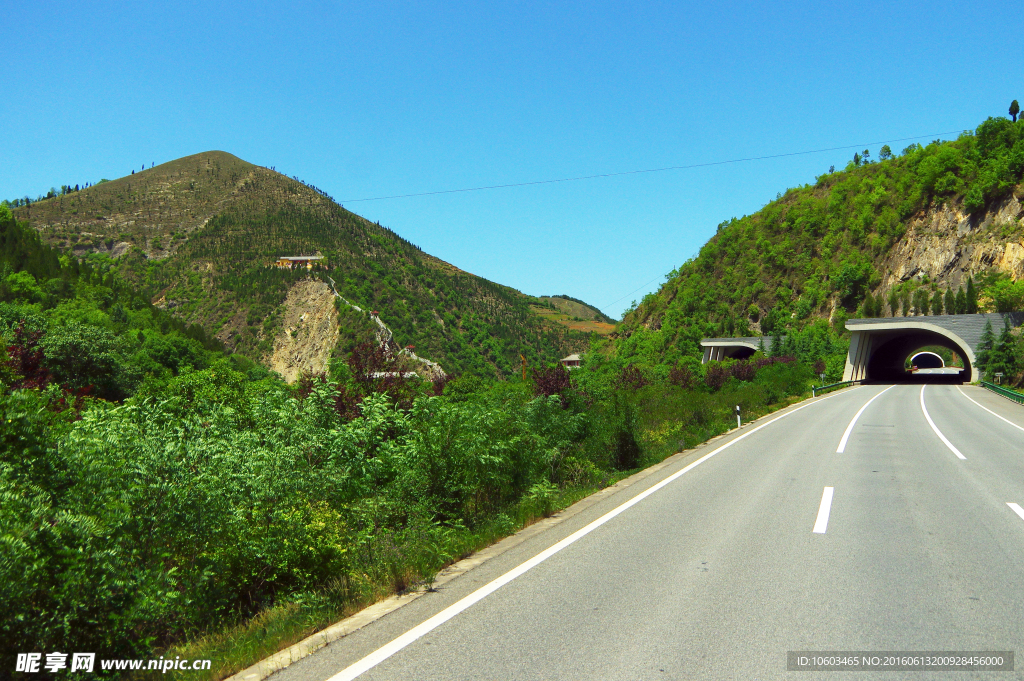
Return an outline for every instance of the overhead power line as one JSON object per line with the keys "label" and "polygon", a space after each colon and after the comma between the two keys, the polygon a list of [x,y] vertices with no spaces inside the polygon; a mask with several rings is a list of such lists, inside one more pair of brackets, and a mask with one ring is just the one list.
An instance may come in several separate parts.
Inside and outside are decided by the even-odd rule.
{"label": "overhead power line", "polygon": [[874,142],[846,145],[827,148],[736,159],[657,168],[606,173],[564,178],[444,190],[344,200],[340,204],[418,197],[520,187],[569,182],[612,177],[643,174],[708,167],[753,161],[766,160],[828,152],[856,148],[864,148],[881,144],[887,144],[929,138],[937,138],[943,135],[958,134],[963,130],[950,131]]}

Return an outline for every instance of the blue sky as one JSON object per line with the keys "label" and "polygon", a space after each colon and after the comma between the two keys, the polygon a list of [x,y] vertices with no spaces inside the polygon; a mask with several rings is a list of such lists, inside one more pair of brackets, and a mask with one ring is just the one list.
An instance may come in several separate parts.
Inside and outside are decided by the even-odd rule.
{"label": "blue sky", "polygon": [[120,177],[135,168],[217,148],[315,184],[361,215],[388,226],[425,250],[466,270],[532,294],[569,294],[617,316],[698,250],[723,220],[755,211],[788,187],[811,182],[831,165],[844,166],[855,149],[720,166],[517,188],[362,202],[356,199],[702,163],[867,143],[976,127],[987,116],[1005,115],[1011,98],[1024,99],[1016,10],[1011,3],[607,3],[59,3],[35,2],[7,6],[1,75],[6,86],[0,117],[5,149],[0,167],[0,198],[38,195],[53,186]]}

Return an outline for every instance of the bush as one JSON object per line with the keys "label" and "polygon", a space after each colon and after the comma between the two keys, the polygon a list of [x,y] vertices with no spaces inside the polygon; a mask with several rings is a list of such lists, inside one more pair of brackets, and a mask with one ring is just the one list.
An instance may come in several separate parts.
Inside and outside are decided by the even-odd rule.
{"label": "bush", "polygon": [[723,386],[729,374],[722,365],[717,363],[709,363],[705,369],[704,384],[714,392],[720,390]]}

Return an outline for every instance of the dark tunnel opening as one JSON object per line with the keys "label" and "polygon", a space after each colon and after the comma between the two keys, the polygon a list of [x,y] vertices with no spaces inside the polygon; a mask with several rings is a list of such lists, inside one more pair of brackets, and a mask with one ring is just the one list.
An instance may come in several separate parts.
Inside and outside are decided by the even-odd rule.
{"label": "dark tunnel opening", "polygon": [[917,352],[911,359],[911,364],[916,366],[920,369],[936,369],[946,367],[942,358],[935,353],[929,352]]}
{"label": "dark tunnel opening", "polygon": [[730,358],[740,360],[750,358],[755,352],[755,350],[747,347],[738,347],[731,350],[728,355]]}
{"label": "dark tunnel opening", "polygon": [[[966,349],[947,337],[934,332],[923,330],[909,330],[881,342],[877,347],[873,347],[867,366],[867,380],[882,382],[942,383],[969,383],[972,375],[972,368]],[[928,367],[917,363],[919,371],[913,372],[905,369],[906,361],[919,350],[928,346],[937,346],[946,348],[957,355],[963,364],[962,371],[952,367],[942,368],[942,361],[931,355],[920,354],[918,361],[927,356],[933,365]]]}

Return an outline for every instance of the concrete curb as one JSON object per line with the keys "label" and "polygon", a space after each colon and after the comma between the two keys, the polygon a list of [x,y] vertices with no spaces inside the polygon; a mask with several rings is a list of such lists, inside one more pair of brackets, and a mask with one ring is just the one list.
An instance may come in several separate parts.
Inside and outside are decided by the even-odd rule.
{"label": "concrete curb", "polygon": [[[607,497],[633,485],[663,469],[697,453],[701,450],[741,429],[733,428],[702,443],[696,447],[679,452],[614,484],[584,498],[565,509],[533,524],[442,570],[433,583],[435,587],[442,585],[533,537],[584,511]],[[425,587],[384,599],[364,609],[229,677],[224,681],[262,681],[274,673],[310,655],[329,644],[352,633],[428,593]],[[824,399],[820,397],[802,400],[743,424],[742,430],[767,417],[774,417],[799,404],[812,399]]]}

